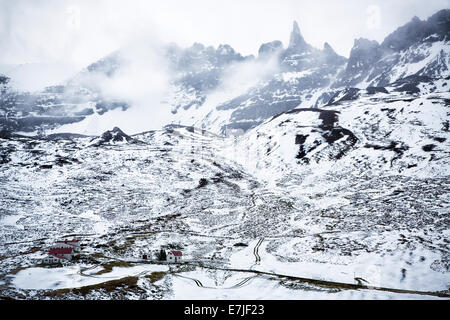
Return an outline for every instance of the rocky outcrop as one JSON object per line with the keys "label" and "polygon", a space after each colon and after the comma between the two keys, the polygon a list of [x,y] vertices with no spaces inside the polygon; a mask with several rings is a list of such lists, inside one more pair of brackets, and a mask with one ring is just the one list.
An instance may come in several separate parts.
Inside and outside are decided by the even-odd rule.
{"label": "rocky outcrop", "polygon": [[283,45],[281,41],[277,40],[271,42],[265,43],[261,45],[258,51],[258,58],[260,59],[264,59],[273,55],[274,54],[278,53],[283,49]]}
{"label": "rocky outcrop", "polygon": [[90,143],[90,146],[95,146],[97,147],[102,145],[120,143],[144,143],[140,141],[131,137],[123,132],[120,128],[116,127],[115,127],[111,130],[109,130],[105,132],[99,137],[92,139]]}

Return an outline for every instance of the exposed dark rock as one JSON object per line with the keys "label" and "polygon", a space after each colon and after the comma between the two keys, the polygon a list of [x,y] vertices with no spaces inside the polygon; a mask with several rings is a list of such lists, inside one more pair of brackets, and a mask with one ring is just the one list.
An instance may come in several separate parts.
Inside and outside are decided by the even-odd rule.
{"label": "exposed dark rock", "polygon": [[381,58],[382,52],[378,43],[374,39],[373,41],[361,38],[354,40],[354,45],[350,53],[350,55],[345,71],[342,76],[341,80],[340,80],[334,85],[335,87],[344,86],[351,86],[356,84],[360,82],[368,76],[370,70],[374,64],[376,62]]}
{"label": "exposed dark rock", "polygon": [[5,164],[11,161],[10,157],[10,153],[8,149],[7,151],[6,149],[4,150],[0,150],[0,164]]}
{"label": "exposed dark rock", "polygon": [[1,130],[0,131],[0,138],[3,139],[10,139],[11,137],[12,136],[10,131],[3,129]]}
{"label": "exposed dark rock", "polygon": [[418,93],[420,93],[420,89],[415,86],[416,85],[410,84],[405,84],[402,86],[398,87],[394,89],[394,91],[401,92],[405,92],[409,94]]}
{"label": "exposed dark rock", "polygon": [[359,97],[360,89],[356,88],[346,88],[335,93],[330,99],[326,105],[330,105],[338,103],[342,101],[355,100]]}
{"label": "exposed dark rock", "polygon": [[121,142],[132,143],[144,143],[140,141],[131,137],[123,132],[120,128],[116,127],[115,127],[111,130],[107,131],[103,133],[100,137],[92,139],[91,142],[95,142],[90,145],[94,146],[98,146],[106,144]]}
{"label": "exposed dark rock", "polygon": [[302,135],[298,134],[296,135],[295,144],[304,144],[306,140],[306,138],[310,135]]}
{"label": "exposed dark rock", "polygon": [[422,149],[427,152],[433,151],[436,147],[436,145],[434,144],[429,144],[422,146]]}
{"label": "exposed dark rock", "polygon": [[14,131],[24,131],[26,132],[35,131],[36,129],[46,125],[51,126],[68,124],[78,122],[84,120],[84,117],[53,117],[38,116],[40,117],[32,116],[20,118],[8,119],[0,118],[0,127],[9,128]]}
{"label": "exposed dark rock", "polygon": [[351,145],[354,145],[358,140],[356,136],[349,130],[344,128],[338,127],[334,127],[329,131],[325,131],[322,136],[324,137],[326,142],[330,144],[331,144],[341,139],[346,136],[347,136],[347,141],[349,141]]}
{"label": "exposed dark rock", "polygon": [[0,74],[0,85],[7,85],[9,83],[10,79],[10,78],[2,74]]}
{"label": "exposed dark rock", "polygon": [[284,114],[296,114],[302,112],[308,111],[312,112],[316,112],[320,113],[319,118],[323,120],[324,124],[324,126],[333,126],[336,122],[338,118],[337,115],[340,112],[335,110],[330,110],[315,108],[297,108],[292,110],[278,114],[272,117],[270,121],[274,120],[275,119]]}
{"label": "exposed dark rock", "polygon": [[323,121],[321,127],[325,128],[334,127],[338,120],[338,115],[339,111],[327,110],[321,110],[319,118],[320,119]]}
{"label": "exposed dark rock", "polygon": [[247,246],[249,245],[244,243],[240,242],[235,244],[232,246],[241,247],[249,247]]}
{"label": "exposed dark rock", "polygon": [[124,140],[125,140],[128,142],[133,141],[133,138],[132,138],[124,133],[120,128],[116,127],[114,127],[113,130],[104,132],[101,137],[103,138],[105,142],[108,141],[108,142],[111,141],[120,142]]}
{"label": "exposed dark rock", "polygon": [[428,36],[435,35],[441,40],[450,35],[450,9],[445,9],[437,12],[424,22],[416,16],[408,23],[400,27],[385,38],[381,45],[383,48],[398,51],[403,50],[417,42],[424,41]]}
{"label": "exposed dark rock", "polygon": [[366,88],[368,94],[383,93],[384,93],[388,94],[389,92],[383,87],[372,87],[370,86]]}
{"label": "exposed dark rock", "polygon": [[207,185],[208,184],[208,180],[204,178],[201,178],[199,181],[199,183],[197,187],[197,188],[201,188]]}
{"label": "exposed dark rock", "polygon": [[372,148],[376,150],[390,150],[395,152],[400,155],[402,155],[404,152],[405,151],[409,149],[409,148],[407,145],[402,142],[398,141],[391,141],[389,145],[385,146],[381,145],[370,144],[366,144],[364,147],[368,148]]}
{"label": "exposed dark rock", "polygon": [[446,138],[442,137],[434,137],[433,140],[437,141],[442,143],[442,142],[446,141]]}
{"label": "exposed dark rock", "polygon": [[405,92],[411,94],[420,92],[419,88],[417,86],[421,83],[429,83],[433,80],[431,78],[427,76],[412,75],[398,80],[391,84],[391,86],[395,87],[393,91],[401,92]]}

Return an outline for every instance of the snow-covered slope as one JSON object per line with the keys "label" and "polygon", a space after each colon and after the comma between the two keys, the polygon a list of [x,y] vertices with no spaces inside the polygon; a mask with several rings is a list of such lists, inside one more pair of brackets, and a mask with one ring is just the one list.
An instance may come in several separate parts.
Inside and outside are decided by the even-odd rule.
{"label": "snow-covered slope", "polygon": [[[321,109],[296,109],[273,117],[243,136],[227,139],[196,127],[171,125],[163,129],[129,136],[117,128],[96,138],[73,135],[55,135],[47,139],[1,134],[0,180],[3,186],[0,199],[1,268],[0,285],[2,297],[74,299],[124,298],[129,299],[191,299],[197,297],[248,299],[293,299],[316,298],[348,299],[448,297],[448,175],[448,92],[418,97],[401,92],[369,94],[363,90],[357,100],[342,100]],[[82,253],[75,261],[48,271],[38,264],[50,245],[62,237],[79,238],[82,244]],[[157,252],[161,248],[182,250],[185,263],[168,268],[140,260],[141,254]]]}
{"label": "snow-covered slope", "polygon": [[273,178],[283,177],[289,172],[295,174],[309,173],[320,176],[327,171],[350,172],[354,175],[361,175],[399,174],[408,176],[433,177],[443,177],[448,175],[449,136],[448,125],[448,104],[450,92],[436,92],[420,95],[413,95],[402,92],[395,92],[389,87],[392,92],[371,94],[364,90],[356,90],[357,98],[345,99],[345,95],[337,96],[335,102],[320,108],[299,108],[283,113],[271,118],[239,139],[235,150],[231,154],[237,155],[237,160],[244,164],[257,175],[262,171],[270,172]]}

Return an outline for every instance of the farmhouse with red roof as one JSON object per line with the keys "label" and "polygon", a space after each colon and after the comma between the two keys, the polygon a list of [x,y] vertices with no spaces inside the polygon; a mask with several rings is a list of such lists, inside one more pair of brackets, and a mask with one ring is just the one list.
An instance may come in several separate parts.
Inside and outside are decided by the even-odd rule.
{"label": "farmhouse with red roof", "polygon": [[54,248],[71,248],[74,250],[72,251],[79,252],[80,250],[80,245],[79,240],[59,240],[61,241],[56,241],[56,243],[51,247]]}
{"label": "farmhouse with red roof", "polygon": [[174,262],[180,262],[182,258],[182,252],[180,251],[176,251],[174,250],[167,253],[167,261]]}
{"label": "farmhouse with red roof", "polygon": [[51,248],[49,252],[47,257],[43,259],[44,264],[45,263],[55,263],[60,262],[65,260],[68,261],[72,259],[74,252],[73,248]]}
{"label": "farmhouse with red roof", "polygon": [[42,261],[47,264],[55,263],[63,261],[68,261],[72,259],[75,252],[80,252],[80,245],[78,240],[60,240],[62,241],[57,241],[51,246],[47,256]]}

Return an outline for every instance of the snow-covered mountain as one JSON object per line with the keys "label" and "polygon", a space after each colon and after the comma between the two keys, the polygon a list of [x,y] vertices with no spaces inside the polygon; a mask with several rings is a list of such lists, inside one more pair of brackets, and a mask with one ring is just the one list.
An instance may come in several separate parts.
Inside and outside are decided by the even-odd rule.
{"label": "snow-covered mountain", "polygon": [[[349,94],[334,98],[332,102],[320,108],[297,108],[272,117],[244,135],[238,141],[236,154],[242,156],[235,159],[251,167],[253,173],[259,175],[266,170],[270,171],[273,178],[288,175],[316,174],[321,177],[325,172],[347,172],[353,175],[365,175],[400,174],[409,176],[432,177],[444,177],[449,174],[448,159],[449,152],[448,109],[450,94],[447,90],[420,95],[395,92],[392,87],[386,87],[391,93],[379,92],[373,93],[368,90],[355,90],[352,98],[346,98]],[[442,88],[447,88],[449,81],[445,80],[440,84],[448,84]]]}
{"label": "snow-covered mountain", "polygon": [[[261,45],[257,57],[250,56],[244,57],[228,45],[220,45],[216,48],[196,43],[191,48],[181,48],[175,44],[169,44],[157,50],[162,60],[167,64],[168,86],[160,107],[169,109],[173,114],[165,121],[201,127],[220,134],[236,129],[246,131],[275,115],[299,107],[317,107],[327,104],[331,97],[346,88],[384,87],[406,79],[415,79],[414,87],[423,81],[428,82],[449,77],[449,22],[450,10],[440,11],[423,21],[416,17],[386,37],[382,43],[365,39],[356,39],[348,59],[338,55],[326,42],[322,50],[311,47],[303,37],[298,24],[294,22],[288,46],[284,48],[282,42],[277,40]],[[67,123],[76,123],[90,118],[95,119],[111,110],[126,110],[134,105],[129,97],[111,96],[102,89],[103,78],[121,77],[129,62],[125,50],[119,50],[92,64],[64,85],[51,87],[40,93],[19,93],[10,88],[2,93],[0,125],[4,128],[15,131],[35,131],[39,129],[55,129]],[[126,81],[146,82],[145,77]]]}
{"label": "snow-covered mountain", "polygon": [[195,124],[223,134],[228,130],[240,129],[245,131],[256,126],[266,119],[279,113],[290,110],[302,104],[315,105],[314,99],[334,82],[337,74],[345,65],[347,59],[336,54],[329,44],[325,43],[323,50],[316,49],[306,43],[301,34],[298,24],[294,22],[288,47],[284,50],[280,41],[275,41],[261,45],[258,58],[260,62],[271,58],[277,59],[278,65],[277,70],[242,94],[216,106],[212,107],[204,118],[197,120]]}
{"label": "snow-covered mountain", "polygon": [[335,85],[336,86],[384,86],[409,76],[424,76],[432,78],[446,78],[450,75],[449,66],[449,43],[450,27],[449,10],[443,10],[438,12],[425,21],[415,17],[408,23],[387,36],[381,44],[365,39],[357,39],[351,51],[349,60],[345,70]]}
{"label": "snow-covered mountain", "polygon": [[302,37],[298,26],[295,21],[288,48],[281,51],[280,58],[281,71],[268,81],[250,89],[247,93],[218,106],[201,121],[206,127],[223,133],[226,128],[247,130],[259,124],[266,119],[279,113],[299,107],[317,107],[327,104],[332,96],[347,88],[383,87],[410,77],[416,79],[415,84],[449,78],[450,46],[449,37],[450,10],[441,10],[425,21],[415,18],[410,22],[387,36],[381,45],[376,42],[365,39],[356,39],[348,60],[336,54],[326,42],[322,51],[312,48]]}

